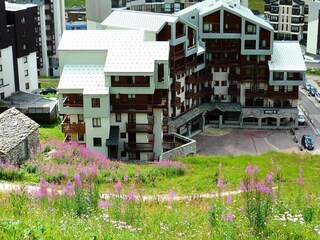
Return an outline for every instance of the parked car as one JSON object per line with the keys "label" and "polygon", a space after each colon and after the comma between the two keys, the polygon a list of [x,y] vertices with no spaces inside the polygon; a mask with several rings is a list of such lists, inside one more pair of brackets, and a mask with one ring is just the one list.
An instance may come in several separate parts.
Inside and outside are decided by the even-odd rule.
{"label": "parked car", "polygon": [[303,112],[299,112],[298,115],[298,125],[304,125],[305,123],[305,114],[304,116]]}
{"label": "parked car", "polygon": [[48,87],[46,88],[41,91],[40,90],[40,94],[46,95],[51,93],[52,94],[56,94],[57,92],[57,90],[53,87]]}
{"label": "parked car", "polygon": [[317,88],[316,88],[313,86],[311,86],[310,91],[311,96],[315,96],[316,93],[318,93]]}
{"label": "parked car", "polygon": [[312,86],[309,82],[305,82],[304,87],[304,88],[306,91],[310,91],[311,86]]}
{"label": "parked car", "polygon": [[314,146],[312,138],[308,135],[303,135],[301,140],[301,144],[305,149],[312,150],[314,149]]}
{"label": "parked car", "polygon": [[315,94],[315,100],[318,102],[320,102],[320,93],[319,92]]}

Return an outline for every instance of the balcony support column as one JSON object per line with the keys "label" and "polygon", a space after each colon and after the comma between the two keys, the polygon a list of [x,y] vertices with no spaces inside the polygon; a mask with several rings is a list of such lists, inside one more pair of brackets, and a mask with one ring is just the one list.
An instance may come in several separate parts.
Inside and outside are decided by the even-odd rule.
{"label": "balcony support column", "polygon": [[223,123],[223,115],[219,115],[219,128],[221,128]]}
{"label": "balcony support column", "polygon": [[258,127],[261,127],[262,123],[262,118],[260,116],[258,119]]}
{"label": "balcony support column", "polygon": [[279,116],[276,120],[276,126],[279,127],[280,127],[280,120]]}

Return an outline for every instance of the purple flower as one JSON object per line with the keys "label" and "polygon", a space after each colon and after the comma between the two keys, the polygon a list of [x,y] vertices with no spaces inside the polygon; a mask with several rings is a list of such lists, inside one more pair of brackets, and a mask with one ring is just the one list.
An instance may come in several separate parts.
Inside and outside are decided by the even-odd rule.
{"label": "purple flower", "polygon": [[124,177],[124,182],[128,182],[128,176],[127,173]]}
{"label": "purple flower", "polygon": [[80,177],[78,173],[75,173],[74,176],[74,180],[76,188],[77,187],[81,187],[82,185],[82,183]]}
{"label": "purple flower", "polygon": [[217,186],[219,187],[219,188],[223,186],[223,180],[220,178],[218,178]]}
{"label": "purple flower", "polygon": [[245,185],[243,181],[240,182],[240,187],[242,191],[246,191],[247,190]]}
{"label": "purple flower", "polygon": [[99,200],[98,205],[100,208],[109,208],[111,205],[111,203],[107,201],[103,200]]}
{"label": "purple flower", "polygon": [[273,182],[273,178],[274,174],[273,173],[269,173],[268,175],[267,173],[266,179],[267,177],[267,181],[272,183]]}
{"label": "purple flower", "polygon": [[223,213],[221,216],[221,220],[224,221],[228,220],[227,219],[227,216]]}
{"label": "purple flower", "polygon": [[229,194],[227,197],[227,202],[230,206],[232,203],[232,197],[230,193]]}
{"label": "purple flower", "polygon": [[227,217],[230,222],[233,222],[234,220],[234,215],[231,213],[229,213]]}
{"label": "purple flower", "polygon": [[127,196],[125,197],[125,201],[127,201],[136,200],[136,196],[134,190],[134,184],[132,184],[131,187],[131,189]]}
{"label": "purple flower", "polygon": [[172,199],[176,196],[176,192],[175,191],[171,189],[169,193],[169,197]]}
{"label": "purple flower", "polygon": [[111,183],[113,182],[113,178],[110,176],[108,180],[110,184]]}
{"label": "purple flower", "polygon": [[114,185],[115,194],[116,193],[120,193],[122,186],[122,185],[120,181],[118,181],[117,184]]}
{"label": "purple flower", "polygon": [[36,193],[36,197],[39,198],[43,198],[41,197],[47,196],[47,192],[48,184],[44,179],[41,179],[40,182],[40,187]]}

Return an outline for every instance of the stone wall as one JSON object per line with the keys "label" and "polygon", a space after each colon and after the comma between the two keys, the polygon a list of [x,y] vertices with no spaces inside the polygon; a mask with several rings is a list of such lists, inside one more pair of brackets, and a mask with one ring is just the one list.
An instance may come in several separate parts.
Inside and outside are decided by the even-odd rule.
{"label": "stone wall", "polygon": [[36,130],[31,134],[25,139],[7,153],[3,156],[1,160],[7,163],[17,164],[18,165],[22,163],[29,158],[30,155],[37,151],[37,149],[39,145],[38,130]]}
{"label": "stone wall", "polygon": [[162,153],[159,158],[159,161],[166,160],[170,160],[174,159],[178,157],[182,157],[196,154],[197,149],[196,146],[196,141],[194,140],[178,134],[176,133],[169,133],[176,136],[174,137],[183,141],[187,143],[185,144],[184,144],[169,151]]}

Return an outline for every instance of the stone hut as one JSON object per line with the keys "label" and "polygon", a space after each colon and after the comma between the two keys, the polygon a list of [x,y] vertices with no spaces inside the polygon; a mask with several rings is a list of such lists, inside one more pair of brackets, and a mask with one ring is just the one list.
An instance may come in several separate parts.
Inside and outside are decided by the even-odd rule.
{"label": "stone hut", "polygon": [[18,110],[14,108],[11,108],[0,114],[0,158],[1,162],[10,163],[20,165],[24,161],[29,158],[30,154],[36,151],[39,144],[38,129],[40,125],[22,113]]}

